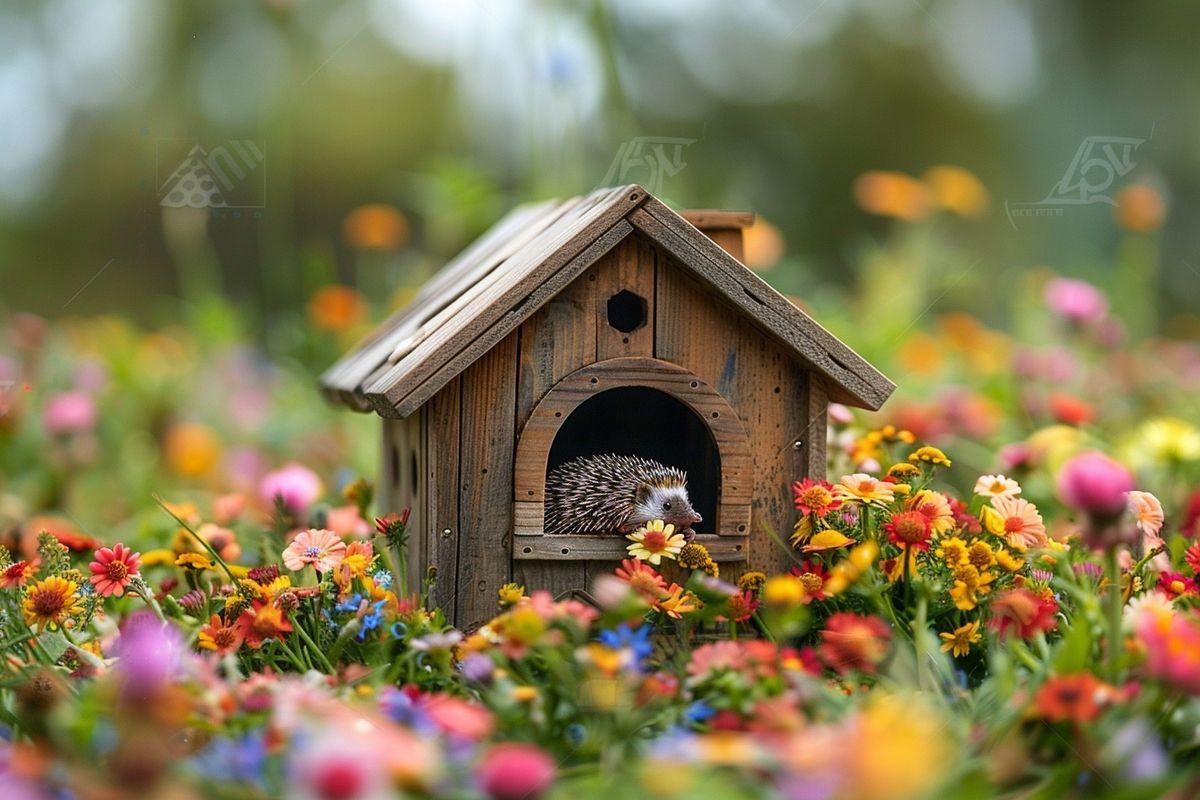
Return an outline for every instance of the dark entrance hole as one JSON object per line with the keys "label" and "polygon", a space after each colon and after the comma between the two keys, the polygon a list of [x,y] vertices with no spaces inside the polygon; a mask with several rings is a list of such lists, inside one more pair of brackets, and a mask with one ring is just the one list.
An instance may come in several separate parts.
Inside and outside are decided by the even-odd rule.
{"label": "dark entrance hole", "polygon": [[716,531],[716,511],[720,493],[720,455],[715,442],[701,418],[685,404],[658,390],[645,387],[621,387],[603,391],[583,402],[570,414],[560,428],[553,442],[548,459],[548,472],[564,462],[583,456],[604,454],[635,455],[685,470],[688,477],[688,492],[693,506],[705,520],[695,527],[698,532]]}
{"label": "dark entrance hole", "polygon": [[607,302],[607,318],[610,326],[623,333],[629,333],[646,324],[648,311],[647,300],[628,290],[622,290],[611,297]]}

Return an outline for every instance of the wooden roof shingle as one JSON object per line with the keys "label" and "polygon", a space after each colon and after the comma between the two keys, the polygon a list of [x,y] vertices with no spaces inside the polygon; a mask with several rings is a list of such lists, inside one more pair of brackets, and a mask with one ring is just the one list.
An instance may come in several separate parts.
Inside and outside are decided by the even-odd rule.
{"label": "wooden roof shingle", "polygon": [[374,332],[321,376],[320,386],[331,399],[361,411],[373,410],[385,417],[407,417],[625,237],[636,231],[671,255],[803,361],[828,379],[830,398],[859,407],[877,409],[893,391],[895,384],[688,222],[637,185],[602,189],[577,198],[524,205],[512,211],[434,276],[407,307],[388,318]]}

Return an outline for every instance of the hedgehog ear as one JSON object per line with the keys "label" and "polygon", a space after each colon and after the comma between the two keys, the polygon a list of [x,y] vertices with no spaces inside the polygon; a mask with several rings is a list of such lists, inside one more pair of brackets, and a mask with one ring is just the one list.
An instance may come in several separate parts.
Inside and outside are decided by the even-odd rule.
{"label": "hedgehog ear", "polygon": [[647,482],[638,482],[635,492],[635,501],[638,503],[644,503],[648,501],[651,494],[652,486]]}

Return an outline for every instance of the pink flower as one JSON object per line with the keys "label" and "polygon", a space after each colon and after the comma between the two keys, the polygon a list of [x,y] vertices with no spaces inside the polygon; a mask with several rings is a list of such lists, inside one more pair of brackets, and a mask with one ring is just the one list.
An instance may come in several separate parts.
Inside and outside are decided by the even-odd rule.
{"label": "pink flower", "polygon": [[334,720],[330,731],[309,739],[296,750],[293,763],[292,792],[287,796],[307,800],[355,800],[390,796],[381,741],[370,739],[347,727],[341,720]]}
{"label": "pink flower", "polygon": [[548,790],[553,782],[556,770],[554,761],[547,753],[536,746],[518,743],[503,743],[495,746],[485,755],[479,769],[479,779],[482,790],[495,800],[536,800]]}
{"label": "pink flower", "polygon": [[1096,519],[1110,519],[1121,514],[1125,510],[1127,493],[1133,490],[1134,478],[1127,468],[1099,452],[1090,451],[1076,456],[1065,464],[1058,476],[1058,489],[1060,497],[1067,505]]}
{"label": "pink flower", "polygon": [[1106,316],[1108,309],[1108,303],[1104,294],[1092,284],[1079,280],[1063,278],[1055,278],[1048,283],[1045,290],[1044,299],[1049,309],[1062,318],[1075,323],[1098,322]]}
{"label": "pink flower", "polygon": [[94,400],[90,394],[80,391],[74,391],[56,394],[48,400],[43,411],[43,423],[47,432],[53,435],[62,435],[89,431],[94,428],[97,420],[97,411]]}
{"label": "pink flower", "polygon": [[1160,501],[1151,493],[1140,491],[1129,491],[1127,495],[1128,508],[1135,518],[1137,526],[1147,537],[1157,538],[1163,525],[1164,519],[1164,513]]}
{"label": "pink flower", "polygon": [[292,462],[278,470],[265,474],[259,484],[259,494],[267,503],[274,504],[277,499],[281,500],[286,509],[297,514],[303,513],[310,505],[318,499],[322,491],[322,486],[318,477],[314,472],[300,464]]}
{"label": "pink flower", "polygon": [[298,571],[311,564],[317,572],[324,573],[341,563],[345,557],[346,545],[334,532],[322,529],[309,529],[298,534],[283,552],[282,557],[285,565],[289,570]]}
{"label": "pink flower", "polygon": [[326,515],[325,523],[328,528],[344,536],[365,537],[371,535],[374,530],[373,526],[359,515],[357,507],[353,505],[345,505],[329,509]]}
{"label": "pink flower", "polygon": [[1188,613],[1175,611],[1166,606],[1146,606],[1135,622],[1136,631],[1146,650],[1145,670],[1150,676],[1159,678],[1193,695],[1200,695],[1200,620],[1194,611]]}
{"label": "pink flower", "polygon": [[89,579],[100,596],[122,596],[127,586],[138,573],[140,562],[140,555],[118,542],[113,548],[104,547],[97,549],[94,553],[96,560],[92,561],[89,566],[92,574]]}

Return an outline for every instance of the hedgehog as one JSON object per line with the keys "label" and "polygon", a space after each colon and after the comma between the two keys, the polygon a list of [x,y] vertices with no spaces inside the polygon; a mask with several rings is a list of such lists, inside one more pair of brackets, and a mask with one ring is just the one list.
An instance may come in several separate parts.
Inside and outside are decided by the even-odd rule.
{"label": "hedgehog", "polygon": [[640,457],[605,454],[577,458],[553,468],[547,478],[544,529],[546,534],[627,533],[653,520],[660,520],[672,524],[690,540],[694,537],[693,525],[701,522],[702,518],[692,507],[686,488],[687,477],[683,470]]}

